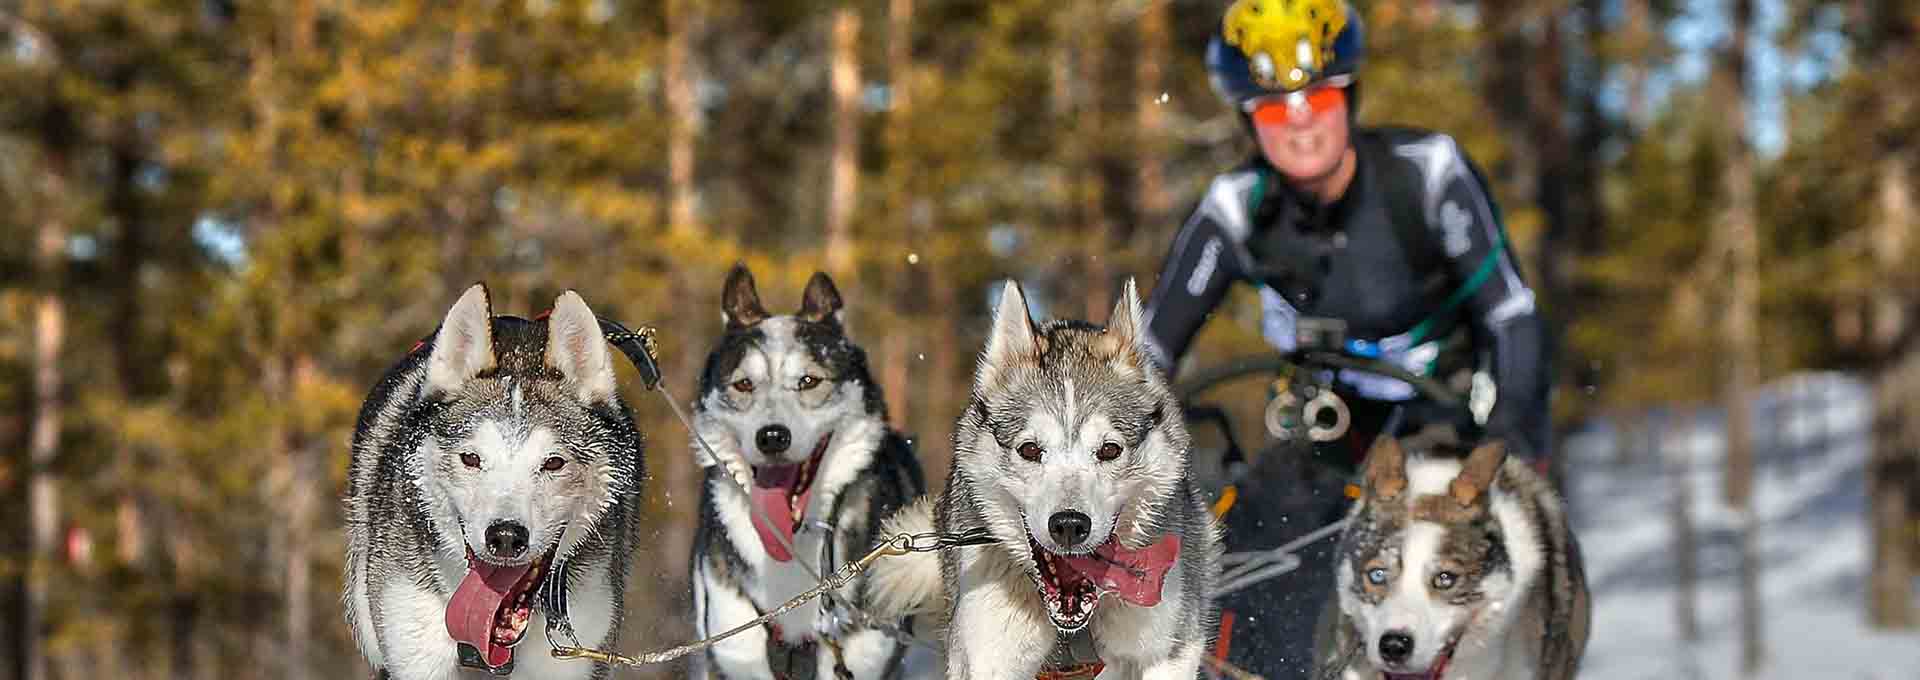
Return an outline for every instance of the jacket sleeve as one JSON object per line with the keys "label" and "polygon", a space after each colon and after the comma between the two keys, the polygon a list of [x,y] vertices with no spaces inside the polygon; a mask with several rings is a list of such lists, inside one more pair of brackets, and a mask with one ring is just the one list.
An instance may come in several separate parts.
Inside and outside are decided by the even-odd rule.
{"label": "jacket sleeve", "polygon": [[1251,172],[1240,172],[1218,177],[1175,237],[1155,285],[1146,302],[1144,312],[1147,346],[1157,365],[1171,378],[1190,342],[1235,281],[1247,276],[1245,240],[1249,221],[1247,197],[1257,179]]}
{"label": "jacket sleeve", "polygon": [[1545,327],[1535,307],[1535,296],[1522,277],[1496,207],[1484,179],[1450,137],[1435,134],[1423,163],[1426,183],[1426,215],[1429,228],[1436,232],[1456,284],[1472,291],[1463,308],[1472,321],[1478,338],[1491,353],[1495,401],[1485,420],[1485,435],[1505,439],[1516,455],[1532,460],[1550,455],[1549,371]]}

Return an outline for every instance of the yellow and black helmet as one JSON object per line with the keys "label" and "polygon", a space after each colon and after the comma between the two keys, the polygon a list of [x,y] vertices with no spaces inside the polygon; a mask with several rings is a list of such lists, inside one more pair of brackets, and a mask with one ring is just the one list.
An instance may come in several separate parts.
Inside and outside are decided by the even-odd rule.
{"label": "yellow and black helmet", "polygon": [[1351,78],[1364,58],[1364,39],[1359,13],[1340,0],[1237,0],[1228,8],[1218,32],[1209,43],[1206,59],[1211,83],[1218,96],[1237,109],[1249,99],[1267,95],[1293,92],[1336,77]]}

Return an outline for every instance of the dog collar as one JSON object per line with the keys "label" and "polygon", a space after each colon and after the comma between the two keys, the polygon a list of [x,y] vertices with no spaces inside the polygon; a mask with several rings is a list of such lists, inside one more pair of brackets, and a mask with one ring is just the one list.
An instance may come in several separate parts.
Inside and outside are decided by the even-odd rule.
{"label": "dog collar", "polygon": [[1036,680],[1089,680],[1099,675],[1104,670],[1105,665],[1088,630],[1084,629],[1076,633],[1057,640],[1041,670],[1035,676]]}

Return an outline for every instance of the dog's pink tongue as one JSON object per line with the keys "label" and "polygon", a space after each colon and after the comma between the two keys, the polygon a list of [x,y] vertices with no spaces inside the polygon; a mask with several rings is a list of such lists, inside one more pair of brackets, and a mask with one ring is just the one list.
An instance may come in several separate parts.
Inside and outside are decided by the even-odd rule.
{"label": "dog's pink tongue", "polygon": [[491,565],[477,560],[470,560],[468,572],[455,591],[448,605],[446,616],[446,623],[449,634],[458,642],[469,644],[479,651],[488,664],[496,668],[504,665],[512,659],[512,648],[495,644],[492,633],[497,614],[502,603],[510,596],[512,587],[532,568],[532,564],[511,567]]}
{"label": "dog's pink tongue", "polygon": [[801,465],[758,467],[754,469],[754,487],[751,491],[751,500],[774,525],[770,526],[757,514],[751,519],[764,547],[772,559],[779,562],[792,561],[792,553],[785,547],[791,543],[794,536],[793,513],[790,503],[793,487],[800,481]]}
{"label": "dog's pink tongue", "polygon": [[1155,606],[1160,602],[1165,578],[1179,555],[1180,543],[1178,536],[1169,533],[1147,548],[1139,550],[1126,550],[1116,540],[1103,544],[1090,555],[1064,557],[1067,565],[1093,582],[1104,591],[1115,593],[1125,601],[1140,606]]}
{"label": "dog's pink tongue", "polygon": [[1398,673],[1382,672],[1386,680],[1441,680],[1451,659],[1451,647],[1440,658],[1435,660],[1426,671],[1418,673]]}

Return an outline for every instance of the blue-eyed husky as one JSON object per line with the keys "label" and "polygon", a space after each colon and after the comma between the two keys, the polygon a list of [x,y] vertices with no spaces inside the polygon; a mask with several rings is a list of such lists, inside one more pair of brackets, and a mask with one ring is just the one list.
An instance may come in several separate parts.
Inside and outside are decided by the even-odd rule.
{"label": "blue-eyed husky", "polygon": [[1589,600],[1581,560],[1557,494],[1525,461],[1508,458],[1499,442],[1484,443],[1466,456],[1438,455],[1436,446],[1417,445],[1410,456],[1393,437],[1382,437],[1368,453],[1363,497],[1352,510],[1337,553],[1336,589],[1323,620],[1316,653],[1319,676],[1361,680],[1572,680],[1578,668],[1589,626]]}

